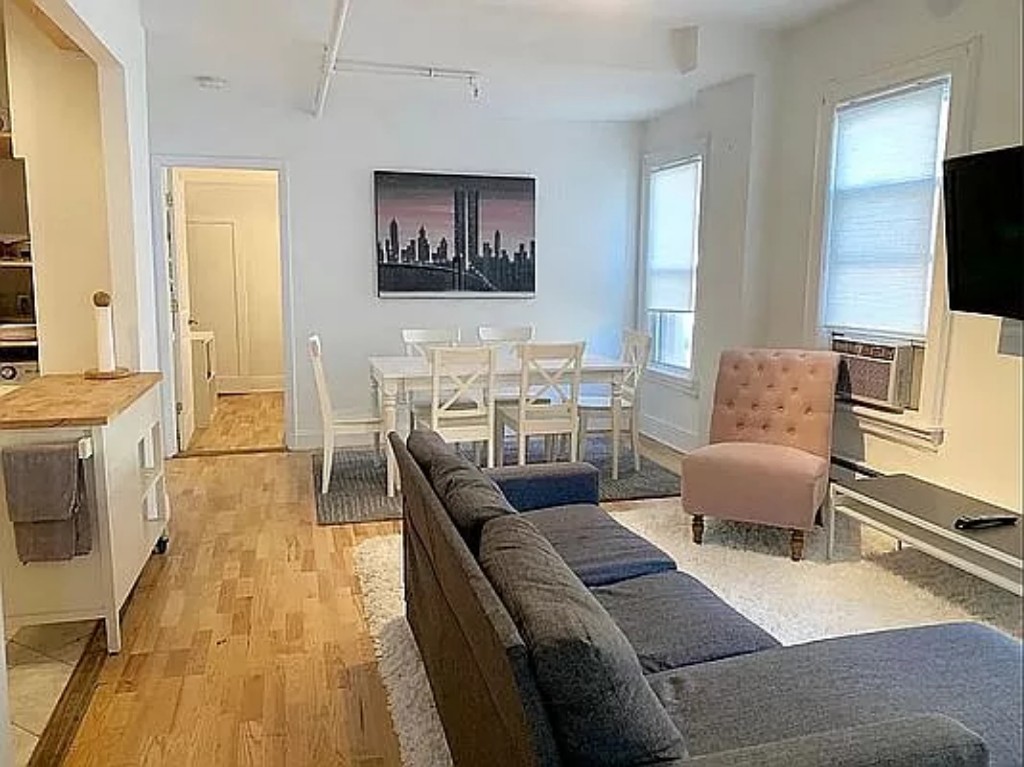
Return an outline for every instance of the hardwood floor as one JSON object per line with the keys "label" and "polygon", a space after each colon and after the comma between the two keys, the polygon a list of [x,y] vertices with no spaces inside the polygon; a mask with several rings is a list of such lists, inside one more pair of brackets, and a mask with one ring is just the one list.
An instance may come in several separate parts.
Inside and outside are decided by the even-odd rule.
{"label": "hardwood floor", "polygon": [[[172,508],[170,551],[150,559],[125,614],[123,653],[105,660],[97,689],[64,763],[69,767],[187,766],[254,765],[387,767],[400,764],[398,747],[376,665],[353,566],[353,550],[364,538],[400,532],[400,522],[316,527],[309,453],[267,453],[183,458],[167,462]],[[677,470],[679,454],[645,438],[644,454]],[[614,505],[623,509],[651,502],[638,501]]]}
{"label": "hardwood floor", "polygon": [[173,512],[169,553],[151,558],[125,614],[125,650],[104,662],[99,685],[64,764],[76,767],[267,765],[346,765],[382,767],[399,764],[398,749],[364,618],[352,560],[354,546],[365,537],[397,532],[400,523],[316,527],[309,454],[274,453],[178,459],[167,464]]}
{"label": "hardwood floor", "polygon": [[188,449],[188,455],[217,454],[227,452],[253,452],[284,449],[284,395],[278,391],[260,393],[221,395],[209,426],[196,430]]}

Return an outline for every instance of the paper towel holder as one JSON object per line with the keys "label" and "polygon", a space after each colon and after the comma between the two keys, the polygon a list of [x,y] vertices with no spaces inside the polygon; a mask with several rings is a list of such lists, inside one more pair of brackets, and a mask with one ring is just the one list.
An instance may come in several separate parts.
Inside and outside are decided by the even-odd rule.
{"label": "paper towel holder", "polygon": [[[104,291],[96,291],[91,298],[95,308],[96,320],[97,346],[101,363],[100,367],[86,370],[83,376],[89,380],[112,380],[125,378],[131,375],[131,371],[124,367],[119,367],[114,364],[114,348],[111,309],[112,300],[110,294]],[[104,368],[103,359],[110,360],[109,364]]]}

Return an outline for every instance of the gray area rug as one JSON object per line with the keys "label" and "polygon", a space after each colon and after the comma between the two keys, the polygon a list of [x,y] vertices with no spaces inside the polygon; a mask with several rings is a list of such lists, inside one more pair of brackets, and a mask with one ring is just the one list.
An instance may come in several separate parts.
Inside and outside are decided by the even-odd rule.
{"label": "gray area rug", "polygon": [[388,498],[386,494],[386,463],[384,457],[371,449],[343,448],[335,451],[329,491],[326,495],[320,492],[321,473],[323,462],[322,452],[314,453],[312,463],[315,491],[317,524],[330,525],[393,520],[402,518],[402,497]]}
{"label": "gray area rug", "polygon": [[[344,448],[336,450],[329,492],[325,496],[319,492],[323,454],[314,452],[312,464],[316,493],[317,523],[323,525],[345,524],[400,519],[402,515],[401,498],[386,498],[386,469],[384,459],[370,449]],[[600,470],[600,494],[602,502],[672,497],[680,495],[680,480],[677,474],[646,458],[641,459],[641,472],[634,471],[632,454],[626,449],[620,449],[620,472],[618,481],[611,478],[611,442],[608,435],[596,434],[588,437],[584,459]],[[536,438],[531,441],[528,453],[528,463],[542,463],[545,458],[543,440]],[[510,466],[516,462],[516,449],[514,441],[508,440],[505,446],[505,463]],[[473,450],[465,449],[465,454],[472,459]]]}

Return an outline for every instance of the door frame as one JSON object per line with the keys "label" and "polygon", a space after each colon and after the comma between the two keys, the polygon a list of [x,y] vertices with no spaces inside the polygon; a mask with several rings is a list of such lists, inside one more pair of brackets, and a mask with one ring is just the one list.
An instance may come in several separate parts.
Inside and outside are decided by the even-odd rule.
{"label": "door frame", "polygon": [[169,456],[179,453],[176,439],[175,384],[176,361],[173,347],[168,260],[169,256],[166,221],[165,180],[174,169],[218,169],[275,171],[278,177],[279,243],[281,282],[285,415],[285,444],[288,449],[295,449],[297,420],[295,393],[297,389],[294,338],[294,312],[288,171],[287,163],[280,159],[268,158],[226,157],[153,154],[151,158],[151,180],[153,216],[153,247],[156,255],[154,269],[158,316],[157,328],[160,368],[164,373],[162,385],[163,397],[165,448]]}

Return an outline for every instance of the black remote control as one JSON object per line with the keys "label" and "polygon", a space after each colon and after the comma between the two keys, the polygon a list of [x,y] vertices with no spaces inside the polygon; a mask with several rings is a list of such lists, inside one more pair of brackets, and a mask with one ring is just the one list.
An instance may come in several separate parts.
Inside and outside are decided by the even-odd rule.
{"label": "black remote control", "polygon": [[954,523],[955,530],[975,530],[1017,524],[1019,517],[1015,515],[992,515],[988,516],[962,516],[956,519]]}

